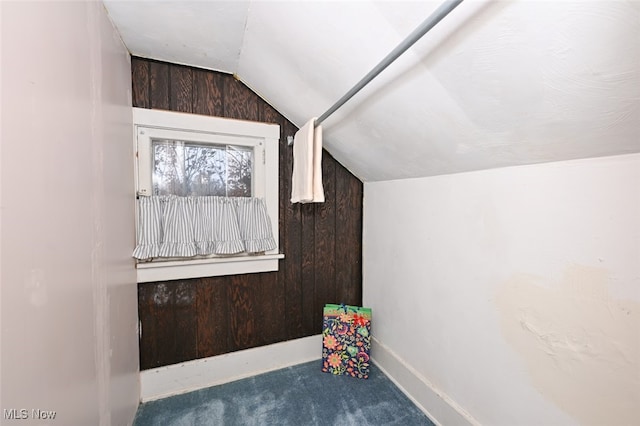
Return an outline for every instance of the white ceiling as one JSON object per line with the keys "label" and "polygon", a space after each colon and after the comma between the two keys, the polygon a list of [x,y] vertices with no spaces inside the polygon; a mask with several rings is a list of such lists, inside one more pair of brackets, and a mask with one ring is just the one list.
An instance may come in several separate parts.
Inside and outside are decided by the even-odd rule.
{"label": "white ceiling", "polygon": [[[466,0],[364,89],[323,123],[325,148],[364,182],[418,177],[532,163],[640,152],[640,1],[482,1]],[[103,0],[130,53],[139,56],[233,73],[298,126],[322,114],[440,5],[438,1],[142,1]]]}

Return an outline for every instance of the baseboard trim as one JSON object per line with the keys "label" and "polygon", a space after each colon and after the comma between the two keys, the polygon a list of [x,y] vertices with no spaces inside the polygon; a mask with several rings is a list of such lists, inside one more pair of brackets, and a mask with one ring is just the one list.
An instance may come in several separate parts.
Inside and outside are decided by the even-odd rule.
{"label": "baseboard trim", "polygon": [[458,426],[481,426],[476,420],[446,394],[438,389],[429,381],[404,361],[388,347],[373,337],[371,352],[372,360],[381,371],[386,375],[437,425]]}
{"label": "baseboard trim", "polygon": [[141,402],[145,402],[192,391],[244,378],[321,358],[322,339],[320,334],[307,337],[256,348],[249,349],[226,354],[143,371],[140,375],[141,387]]}

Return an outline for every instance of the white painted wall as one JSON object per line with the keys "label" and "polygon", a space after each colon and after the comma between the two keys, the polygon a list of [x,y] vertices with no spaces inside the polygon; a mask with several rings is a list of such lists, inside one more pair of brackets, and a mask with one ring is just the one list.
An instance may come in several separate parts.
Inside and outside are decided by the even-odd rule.
{"label": "white painted wall", "polygon": [[[364,304],[373,308],[373,333],[385,351],[398,357],[434,391],[443,393],[481,424],[494,426],[535,425],[636,425],[640,415],[640,154],[626,155],[525,166],[416,179],[365,184],[364,239]],[[437,418],[443,425],[460,424],[459,419]],[[424,407],[439,412],[438,407]]]}
{"label": "white painted wall", "polygon": [[29,419],[19,424],[46,424],[33,419],[31,409],[56,410],[56,419],[47,424],[74,425],[126,425],[132,422],[139,399],[138,351],[136,330],[137,310],[135,272],[131,255],[134,244],[130,80],[129,56],[100,2],[1,2],[2,49],[1,198],[0,220],[1,226],[1,409],[26,409]]}

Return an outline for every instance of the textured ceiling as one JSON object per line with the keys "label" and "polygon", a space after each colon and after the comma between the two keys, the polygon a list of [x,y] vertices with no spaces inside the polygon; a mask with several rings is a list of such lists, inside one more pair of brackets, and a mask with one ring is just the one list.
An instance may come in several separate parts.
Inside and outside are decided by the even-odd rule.
{"label": "textured ceiling", "polygon": [[[363,90],[323,123],[325,148],[364,182],[418,177],[532,163],[640,152],[640,2],[632,1],[465,1]],[[298,126],[323,113],[442,3],[431,1],[133,1],[107,0],[103,1],[131,54],[135,55],[233,73]]]}

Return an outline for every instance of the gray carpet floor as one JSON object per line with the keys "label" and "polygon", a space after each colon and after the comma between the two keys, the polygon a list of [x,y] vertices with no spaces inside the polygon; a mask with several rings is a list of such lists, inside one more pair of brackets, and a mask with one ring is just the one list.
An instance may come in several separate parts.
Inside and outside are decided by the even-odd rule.
{"label": "gray carpet floor", "polygon": [[151,402],[140,405],[133,426],[165,425],[169,426],[214,425],[262,425],[297,426],[304,425],[331,426],[354,425],[362,426],[371,425],[433,426],[434,425],[375,365],[371,366],[370,376],[367,380],[322,373],[319,360],[204,389]]}

